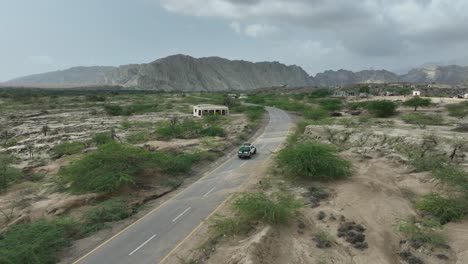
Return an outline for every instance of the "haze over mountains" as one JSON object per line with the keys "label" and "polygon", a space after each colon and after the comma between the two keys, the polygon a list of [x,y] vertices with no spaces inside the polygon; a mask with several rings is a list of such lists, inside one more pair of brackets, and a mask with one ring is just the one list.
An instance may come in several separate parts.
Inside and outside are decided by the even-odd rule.
{"label": "haze over mountains", "polygon": [[407,82],[414,83],[438,83],[452,85],[468,85],[468,67],[452,65],[448,66],[434,66],[410,70],[407,74],[399,75],[386,70],[367,70],[355,72],[344,70],[333,71],[328,70],[313,77],[308,75],[301,67],[293,65],[289,66],[276,62],[262,62],[254,63],[246,61],[230,60],[217,57],[195,58],[184,55],[174,55],[154,61],[150,63],[125,65],[117,67],[104,66],[82,67],[75,67],[64,70],[32,75],[14,79],[2,84],[14,86],[61,87],[69,87],[91,85],[113,85],[170,91],[175,90],[189,91],[202,90],[210,91],[219,90],[251,90],[256,88],[287,85],[291,87],[300,86],[331,86],[364,83]]}

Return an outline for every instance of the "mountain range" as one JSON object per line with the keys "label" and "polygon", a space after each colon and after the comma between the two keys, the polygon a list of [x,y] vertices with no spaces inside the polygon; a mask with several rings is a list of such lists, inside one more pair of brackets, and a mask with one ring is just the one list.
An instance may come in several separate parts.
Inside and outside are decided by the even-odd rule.
{"label": "mountain range", "polygon": [[344,70],[330,70],[311,76],[300,67],[295,65],[285,65],[278,62],[259,62],[255,63],[241,60],[230,60],[217,57],[195,58],[185,55],[174,55],[148,63],[123,65],[118,67],[107,66],[75,67],[64,70],[26,76],[14,79],[3,83],[4,86],[60,87],[115,85],[126,87],[172,91],[176,90],[185,91],[200,91],[250,90],[263,87],[282,86],[321,86],[328,87],[361,83],[385,83],[394,82],[425,83],[437,83],[455,86],[468,86],[468,67],[454,65],[446,66],[432,66],[410,70],[407,74],[399,75],[386,70],[367,70],[355,72]]}

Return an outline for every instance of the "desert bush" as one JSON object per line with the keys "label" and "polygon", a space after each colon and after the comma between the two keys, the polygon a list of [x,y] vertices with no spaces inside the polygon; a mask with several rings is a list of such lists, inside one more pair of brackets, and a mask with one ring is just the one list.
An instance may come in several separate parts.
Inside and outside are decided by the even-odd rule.
{"label": "desert bush", "polygon": [[106,101],[106,97],[102,95],[87,95],[86,98],[87,101],[100,102]]}
{"label": "desert bush", "polygon": [[134,132],[136,133],[132,133],[127,136],[126,139],[127,142],[133,144],[137,144],[149,141],[150,139],[148,133],[144,132]]}
{"label": "desert bush", "polygon": [[308,94],[308,97],[311,98],[321,98],[331,96],[333,94],[331,90],[329,89],[324,88],[322,89],[318,89]]}
{"label": "desert bush", "polygon": [[82,151],[86,146],[83,142],[73,141],[71,142],[65,142],[57,145],[52,148],[51,150],[53,158],[59,158],[65,155],[69,155],[78,153]]}
{"label": "desert bush", "polygon": [[126,112],[124,108],[118,105],[105,105],[104,107],[104,111],[109,115],[114,116],[127,115],[131,115],[127,112]]}
{"label": "desert bush", "polygon": [[219,126],[213,125],[211,126],[210,126],[201,130],[200,135],[203,136],[208,136],[213,137],[217,136],[220,137],[224,137],[226,134],[223,128]]}
{"label": "desert bush", "polygon": [[372,101],[367,103],[366,107],[370,113],[376,116],[377,117],[386,118],[384,117],[389,117],[395,114],[397,112],[395,112],[397,108],[397,104],[391,101],[387,100],[380,100],[378,101]]}
{"label": "desert bush", "polygon": [[459,200],[453,199],[445,198],[436,193],[432,193],[423,196],[421,200],[417,202],[416,207],[420,210],[430,214],[435,217],[439,220],[441,224],[444,224],[451,221],[455,221],[460,219],[465,215],[465,209],[464,202]]}
{"label": "desert bush", "polygon": [[434,246],[443,246],[447,244],[445,237],[441,233],[440,231],[442,227],[439,222],[427,218],[420,221],[413,217],[401,220],[396,224],[396,229],[408,239],[412,242],[427,244]]}
{"label": "desert bush", "polygon": [[59,177],[65,183],[69,182],[71,191],[76,192],[110,192],[115,191],[123,186],[127,186],[135,183],[138,178],[142,176],[147,172],[157,171],[172,174],[182,173],[189,171],[194,162],[203,159],[203,154],[198,152],[185,154],[171,154],[163,152],[150,152],[147,150],[129,145],[114,143],[109,143],[102,146],[95,152],[89,154],[82,159],[75,162],[64,168],[59,171]]}
{"label": "desert bush", "polygon": [[0,193],[7,189],[8,187],[22,176],[22,172],[18,169],[10,166],[14,162],[14,158],[8,155],[4,154],[0,154]]}
{"label": "desert bush", "polygon": [[56,263],[58,259],[55,253],[59,250],[70,245],[72,240],[79,234],[79,224],[68,218],[61,218],[53,220],[46,220],[42,219],[33,223],[13,225],[4,233],[0,239],[0,263],[21,263],[25,264],[46,263]]}
{"label": "desert bush", "polygon": [[347,177],[351,175],[351,163],[339,157],[335,148],[331,145],[316,143],[302,143],[290,145],[280,151],[276,157],[276,161],[279,168],[288,176],[316,180],[332,180]]}
{"label": "desert bush", "polygon": [[325,98],[323,99],[319,99],[315,101],[320,105],[320,107],[323,109],[329,111],[337,111],[341,109],[342,107],[342,101],[338,99],[333,99]]}
{"label": "desert bush", "polygon": [[203,128],[202,124],[196,121],[188,119],[185,119],[181,122],[175,119],[168,122],[161,123],[159,127],[156,129],[156,133],[160,139],[168,140],[174,138],[182,138],[186,139],[191,138],[195,138],[199,137],[201,132]]}
{"label": "desert bush", "polygon": [[203,119],[205,123],[210,124],[217,124],[224,118],[220,115],[207,115],[203,116]]}
{"label": "desert bush", "polygon": [[263,116],[265,112],[265,111],[264,107],[260,106],[246,106],[244,111],[247,117],[250,122],[255,122],[261,119]]}
{"label": "desert bush", "polygon": [[219,217],[216,219],[212,220],[211,225],[212,230],[218,235],[229,236],[244,234],[248,232],[251,228],[251,226],[245,219],[237,217]]}
{"label": "desert bush", "polygon": [[431,125],[443,125],[444,121],[442,116],[437,114],[433,114],[413,113],[409,113],[401,116],[402,120],[409,124],[415,124],[420,126]]}
{"label": "desert bush", "polygon": [[93,137],[92,141],[98,146],[103,145],[108,143],[113,142],[113,140],[111,134],[112,133],[105,132],[103,133],[96,133]]}
{"label": "desert bush", "polygon": [[415,167],[416,171],[418,172],[429,171],[433,171],[444,168],[449,163],[449,159],[447,157],[443,156],[425,156],[421,157],[420,155],[415,155],[411,157],[410,158],[410,164]]}
{"label": "desert bush", "polygon": [[416,111],[418,107],[427,107],[431,105],[431,99],[429,98],[422,98],[418,96],[417,96],[407,100],[403,103],[404,106],[413,107],[414,107],[414,111]]}
{"label": "desert bush", "polygon": [[130,184],[135,182],[135,176],[143,172],[149,165],[150,158],[150,153],[142,149],[125,145],[114,143],[109,143],[101,146],[98,151],[89,154],[82,159],[71,164],[67,167],[60,170],[59,174],[64,181],[71,182],[71,190],[75,192],[107,192],[114,191],[125,185]]}
{"label": "desert bush", "polygon": [[325,118],[329,116],[329,112],[323,109],[310,109],[306,111],[304,111],[304,116],[306,119],[315,120],[320,120]]}
{"label": "desert bush", "polygon": [[456,190],[460,192],[468,198],[468,173],[462,169],[454,166],[453,164],[445,164],[444,166],[434,169],[432,173],[434,177],[444,184],[448,185],[452,187]]}
{"label": "desert bush", "polygon": [[102,202],[86,211],[83,217],[84,224],[82,227],[82,232],[86,234],[92,233],[100,230],[107,227],[106,224],[108,222],[116,221],[124,219],[132,215],[133,211],[127,204],[123,198],[112,198],[108,200],[103,202]]}
{"label": "desert bush", "polygon": [[284,193],[274,193],[272,199],[263,193],[258,192],[256,193],[245,193],[243,194],[233,202],[233,208],[241,217],[245,217],[249,221],[260,221],[267,224],[285,224],[297,213],[298,209],[302,207],[303,203],[293,197],[292,195]]}
{"label": "desert bush", "polygon": [[450,116],[461,118],[462,118],[468,115],[468,104],[464,102],[457,104],[450,104],[446,106]]}

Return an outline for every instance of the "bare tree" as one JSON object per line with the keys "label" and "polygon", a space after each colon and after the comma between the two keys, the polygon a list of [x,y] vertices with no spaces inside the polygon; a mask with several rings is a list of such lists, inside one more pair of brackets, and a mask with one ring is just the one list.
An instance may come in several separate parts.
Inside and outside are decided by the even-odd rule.
{"label": "bare tree", "polygon": [[111,127],[111,137],[113,141],[116,141],[117,138],[121,144],[122,141],[121,140],[117,135],[114,127]]}
{"label": "bare tree", "polygon": [[41,130],[41,132],[45,135],[43,136],[47,136],[47,134],[50,130],[50,127],[46,125],[44,125]]}
{"label": "bare tree", "polygon": [[30,160],[34,159],[33,158],[34,146],[32,143],[28,143],[26,146],[27,152],[28,150]]}

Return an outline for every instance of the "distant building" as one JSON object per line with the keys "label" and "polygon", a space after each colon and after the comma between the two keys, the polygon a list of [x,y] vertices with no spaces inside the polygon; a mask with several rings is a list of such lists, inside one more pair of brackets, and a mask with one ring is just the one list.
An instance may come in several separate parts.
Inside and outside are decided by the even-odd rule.
{"label": "distant building", "polygon": [[246,99],[249,97],[245,94],[240,94],[238,98],[241,99]]}
{"label": "distant building", "polygon": [[214,114],[221,115],[228,115],[229,113],[229,108],[225,106],[217,105],[204,104],[202,105],[197,105],[193,106],[193,115],[196,117],[202,117],[206,115],[216,115]]}
{"label": "distant building", "polygon": [[468,93],[464,93],[466,94],[463,94],[463,98],[466,99],[468,99]]}
{"label": "distant building", "polygon": [[412,95],[415,96],[420,96],[421,95],[421,91],[415,90],[416,91],[412,91]]}

